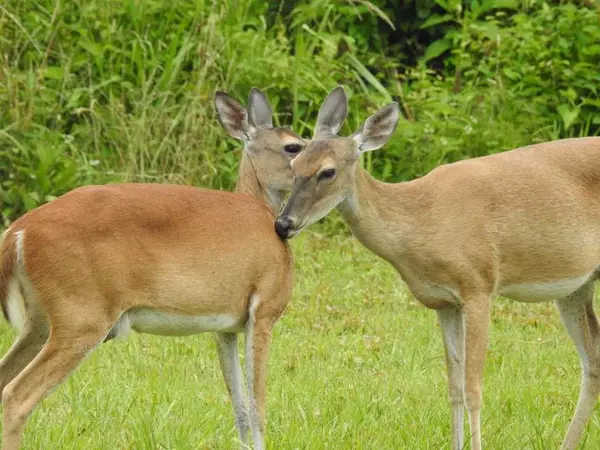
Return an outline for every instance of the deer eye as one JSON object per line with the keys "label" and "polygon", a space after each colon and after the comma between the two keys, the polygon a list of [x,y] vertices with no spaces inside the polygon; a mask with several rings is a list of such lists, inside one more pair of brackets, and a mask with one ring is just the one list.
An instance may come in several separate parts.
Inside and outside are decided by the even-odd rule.
{"label": "deer eye", "polygon": [[302,148],[303,147],[299,144],[289,144],[284,146],[284,150],[286,153],[294,155],[299,153]]}
{"label": "deer eye", "polygon": [[329,168],[324,170],[318,175],[318,179],[319,181],[324,180],[329,180],[333,179],[337,171],[333,168]]}

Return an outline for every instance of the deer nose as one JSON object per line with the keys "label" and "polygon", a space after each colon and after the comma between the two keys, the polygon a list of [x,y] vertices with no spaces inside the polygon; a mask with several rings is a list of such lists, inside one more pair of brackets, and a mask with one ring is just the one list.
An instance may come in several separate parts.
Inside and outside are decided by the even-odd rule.
{"label": "deer nose", "polygon": [[287,239],[295,228],[295,224],[293,219],[284,215],[283,217],[278,218],[275,224],[275,229],[279,237],[283,239]]}

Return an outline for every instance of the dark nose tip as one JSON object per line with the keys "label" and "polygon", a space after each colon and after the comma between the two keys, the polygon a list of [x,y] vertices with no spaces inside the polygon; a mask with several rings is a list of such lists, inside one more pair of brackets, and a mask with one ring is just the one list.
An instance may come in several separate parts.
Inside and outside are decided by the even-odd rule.
{"label": "dark nose tip", "polygon": [[275,226],[276,231],[279,237],[286,240],[289,236],[291,230],[293,230],[294,224],[292,220],[288,217],[283,216],[277,219]]}

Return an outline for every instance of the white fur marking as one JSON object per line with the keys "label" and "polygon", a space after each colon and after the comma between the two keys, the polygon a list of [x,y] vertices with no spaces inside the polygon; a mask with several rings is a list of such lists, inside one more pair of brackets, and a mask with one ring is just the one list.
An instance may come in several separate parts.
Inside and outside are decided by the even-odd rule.
{"label": "white fur marking", "polygon": [[131,323],[131,319],[128,312],[124,312],[118,320],[113,327],[112,331],[114,332],[114,340],[122,340],[126,338],[132,328]]}
{"label": "white fur marking", "polygon": [[13,276],[9,281],[8,288],[6,306],[9,320],[13,328],[20,332],[23,328],[26,315],[24,299],[21,292],[17,278]]}
{"label": "white fur marking", "polygon": [[550,282],[534,283],[527,283],[505,286],[499,292],[499,294],[518,301],[527,302],[538,302],[549,301],[562,298],[573,293],[587,281],[592,274],[591,273],[578,277],[569,279]]}
{"label": "white fur marking", "polygon": [[[254,335],[255,313],[260,300],[258,295],[252,294],[249,301],[249,316],[246,325],[246,361],[247,381],[249,392],[254,382],[253,371],[253,341]],[[251,406],[253,397],[251,396]]]}
{"label": "white fur marking", "polygon": [[17,265],[21,265],[20,266],[24,265],[24,256],[23,252],[24,238],[24,229],[23,229],[16,232],[15,233],[16,241]]}
{"label": "white fur marking", "polygon": [[240,440],[244,446],[247,446],[247,439],[249,426],[248,411],[245,399],[243,375],[240,364],[237,343],[237,335],[232,333],[216,333],[218,344],[218,350],[221,360],[222,368],[226,383],[230,391],[235,417],[235,424],[239,434]]}
{"label": "white fur marking", "polygon": [[[152,334],[177,336],[195,334],[205,332],[232,331],[239,331],[240,327],[240,318],[224,314],[220,314],[201,316],[189,316],[175,315],[151,309],[136,309],[128,312],[127,315],[131,328],[139,332]],[[118,330],[122,333],[122,329]]]}
{"label": "white fur marking", "polygon": [[254,322],[255,313],[258,306],[260,302],[260,297],[256,294],[252,294],[250,298],[249,305],[249,316]]}
{"label": "white fur marking", "polygon": [[282,143],[284,146],[287,145],[293,144],[304,145],[304,143],[303,141],[298,139],[291,136],[287,136],[282,139]]}

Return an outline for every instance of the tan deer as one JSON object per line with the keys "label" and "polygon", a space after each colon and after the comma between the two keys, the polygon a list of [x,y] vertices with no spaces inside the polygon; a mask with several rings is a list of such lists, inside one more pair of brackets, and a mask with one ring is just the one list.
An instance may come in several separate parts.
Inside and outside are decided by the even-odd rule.
{"label": "tan deer", "polygon": [[452,416],[452,450],[463,449],[464,406],[468,412],[472,450],[481,450],[480,418],[482,403],[482,375],[488,338],[491,299],[498,294],[523,302],[556,301],[563,323],[579,351],[582,367],[582,383],[576,410],[561,449],[574,449],[579,443],[600,391],[600,328],[593,310],[594,285],[600,262],[600,138],[566,139],[441,166],[421,178],[406,183],[388,184],[377,181],[359,166],[361,152],[378,149],[387,142],[398,124],[399,108],[394,102],[372,115],[351,137],[338,137],[337,133],[346,117],[347,100],[343,89],[337,88],[329,95],[320,109],[313,139],[302,153],[292,161],[294,188],[276,223],[280,237],[289,238],[337,208],[356,237],[369,249],[392,264],[418,300],[437,312],[444,339]]}
{"label": "tan deer", "polygon": [[[264,94],[254,88],[249,95],[249,112],[225,93],[218,92],[214,100],[220,121],[229,134],[245,142],[236,194],[184,186],[151,184],[125,184],[81,187],[22,216],[4,233],[0,256],[0,297],[5,315],[20,334],[0,363],[0,382],[4,419],[2,449],[18,450],[27,418],[38,403],[65,378],[103,341],[126,334],[129,330],[162,335],[188,335],[203,332],[216,332],[220,363],[231,398],[242,448],[247,448],[249,428],[256,449],[263,449],[265,385],[267,355],[273,327],[285,308],[292,291],[293,261],[289,246],[274,233],[274,211],[281,206],[282,192],[291,187],[290,160],[303,148],[305,141],[289,129],[273,127],[271,109]],[[246,378],[248,402],[244,398],[244,385],[237,347],[238,332],[246,332]]]}

